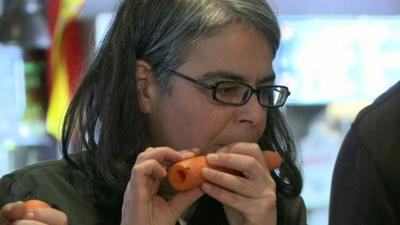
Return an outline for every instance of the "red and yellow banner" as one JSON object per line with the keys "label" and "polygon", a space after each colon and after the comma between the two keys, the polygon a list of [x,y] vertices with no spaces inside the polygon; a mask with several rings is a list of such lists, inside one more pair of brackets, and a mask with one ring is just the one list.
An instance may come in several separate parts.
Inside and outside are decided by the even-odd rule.
{"label": "red and yellow banner", "polygon": [[49,54],[49,69],[48,78],[49,102],[46,121],[46,125],[47,131],[59,140],[61,139],[61,130],[63,119],[71,97],[81,74],[83,66],[83,58],[79,28],[76,18],[85,0],[52,0],[48,2],[48,19],[50,31],[52,35],[52,45]]}

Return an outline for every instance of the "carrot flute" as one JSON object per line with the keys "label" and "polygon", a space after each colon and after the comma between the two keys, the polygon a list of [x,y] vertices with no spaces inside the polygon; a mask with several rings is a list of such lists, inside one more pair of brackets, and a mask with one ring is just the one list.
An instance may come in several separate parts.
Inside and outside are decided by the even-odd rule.
{"label": "carrot flute", "polygon": [[36,208],[51,208],[50,205],[49,206],[46,202],[39,200],[33,199],[31,200],[25,201],[24,203],[28,211],[29,211]]}
{"label": "carrot flute", "polygon": [[[179,191],[183,191],[191,189],[200,185],[204,182],[201,172],[202,168],[206,167],[222,171],[233,174],[239,174],[238,172],[230,169],[213,166],[209,165],[205,156],[200,156],[189,159],[176,163],[169,168],[168,173],[168,181],[172,187]],[[269,170],[273,170],[279,168],[281,164],[281,158],[279,153],[270,151],[264,151],[264,156],[267,166]]]}

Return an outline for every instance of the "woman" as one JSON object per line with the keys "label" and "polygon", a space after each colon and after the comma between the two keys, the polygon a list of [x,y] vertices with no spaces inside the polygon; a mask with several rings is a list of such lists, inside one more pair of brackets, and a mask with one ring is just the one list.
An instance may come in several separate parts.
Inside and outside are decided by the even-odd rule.
{"label": "woman", "polygon": [[[3,208],[3,221],[20,220],[41,221],[47,224],[85,224],[141,224],[145,225],[202,224],[258,225],[265,224],[305,224],[305,208],[300,196],[302,182],[299,170],[295,164],[296,152],[280,110],[289,94],[286,87],[274,85],[275,75],[271,64],[279,45],[280,34],[275,15],[264,0],[171,0],[167,1],[147,0],[131,0],[122,2],[111,27],[94,61],[89,68],[80,87],[72,101],[64,123],[62,144],[64,160],[44,163],[15,172],[2,179],[2,188],[6,199],[3,203],[32,198],[39,198],[51,204],[53,209],[40,210],[26,214],[22,203],[12,203]],[[236,176],[210,169],[201,171],[206,182],[200,187],[184,192],[176,193],[165,183],[166,168],[173,163],[198,155],[207,155],[208,163],[241,171],[244,176]],[[279,152],[283,158],[283,163],[279,170],[270,173],[262,159],[262,150],[271,149]]]}

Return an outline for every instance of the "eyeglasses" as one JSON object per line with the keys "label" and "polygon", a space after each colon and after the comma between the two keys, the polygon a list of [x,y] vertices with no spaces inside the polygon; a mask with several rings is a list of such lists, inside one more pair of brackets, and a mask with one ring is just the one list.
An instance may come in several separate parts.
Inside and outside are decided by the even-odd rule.
{"label": "eyeglasses", "polygon": [[173,75],[180,78],[191,82],[203,88],[207,89],[212,90],[212,95],[214,100],[221,103],[232,105],[238,105],[238,106],[246,104],[250,99],[254,92],[256,93],[259,103],[264,107],[274,108],[275,107],[280,107],[284,105],[290,93],[289,89],[285,86],[275,85],[264,86],[256,88],[256,89],[248,84],[240,82],[234,81],[219,81],[214,84],[208,84],[194,79],[186,75],[164,66],[161,67],[165,70],[169,72]]}

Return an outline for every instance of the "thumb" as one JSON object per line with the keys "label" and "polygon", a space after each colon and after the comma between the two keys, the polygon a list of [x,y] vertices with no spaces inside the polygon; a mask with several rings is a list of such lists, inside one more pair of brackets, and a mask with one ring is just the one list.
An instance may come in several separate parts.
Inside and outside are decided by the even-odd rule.
{"label": "thumb", "polygon": [[169,202],[170,207],[173,209],[176,214],[178,218],[183,212],[185,210],[203,195],[205,193],[198,187],[184,192],[180,192],[173,197]]}
{"label": "thumb", "polygon": [[10,221],[20,219],[26,214],[26,208],[24,203],[22,202],[16,202],[12,203],[9,203],[4,206],[3,207],[0,212],[0,221],[3,224],[4,221]]}

